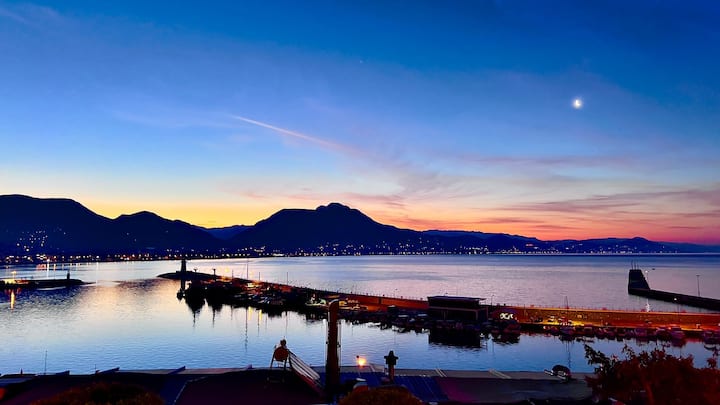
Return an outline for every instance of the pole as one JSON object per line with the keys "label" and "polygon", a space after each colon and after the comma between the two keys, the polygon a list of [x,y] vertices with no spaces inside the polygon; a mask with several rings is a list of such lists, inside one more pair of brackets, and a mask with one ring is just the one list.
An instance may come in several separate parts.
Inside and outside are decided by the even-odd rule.
{"label": "pole", "polygon": [[699,298],[700,296],[700,286],[699,279],[700,275],[698,274],[696,274],[697,282],[697,294]]}
{"label": "pole", "polygon": [[328,331],[327,348],[326,365],[325,369],[326,373],[326,378],[325,385],[326,393],[333,395],[337,392],[340,381],[340,372],[338,350],[340,344],[338,334],[339,312],[339,300],[334,300],[329,304],[328,311]]}

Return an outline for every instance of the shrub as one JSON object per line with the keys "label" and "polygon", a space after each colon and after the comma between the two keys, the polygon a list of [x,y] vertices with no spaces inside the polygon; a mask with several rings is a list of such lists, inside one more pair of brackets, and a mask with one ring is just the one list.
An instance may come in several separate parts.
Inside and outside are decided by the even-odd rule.
{"label": "shrub", "polygon": [[589,364],[596,364],[595,377],[587,377],[586,381],[596,395],[602,400],[614,399],[629,404],[646,404],[653,405],[676,404],[720,404],[720,371],[717,367],[717,360],[715,356],[709,359],[706,368],[695,368],[692,356],[678,357],[667,354],[663,349],[655,349],[649,352],[644,351],[638,354],[626,346],[623,350],[624,360],[615,356],[609,357],[585,344],[586,357]]}

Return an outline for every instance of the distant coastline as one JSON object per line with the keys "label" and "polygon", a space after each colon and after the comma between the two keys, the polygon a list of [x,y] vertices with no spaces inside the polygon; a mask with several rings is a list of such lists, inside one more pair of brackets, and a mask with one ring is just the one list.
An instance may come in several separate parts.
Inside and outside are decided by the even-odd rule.
{"label": "distant coastline", "polygon": [[123,255],[94,258],[86,256],[55,256],[48,260],[47,256],[41,255],[33,261],[26,257],[20,258],[8,257],[0,258],[0,265],[5,267],[18,265],[41,266],[48,263],[52,265],[69,264],[114,263],[130,262],[175,261],[184,259],[193,260],[251,259],[281,257],[291,258],[304,257],[357,257],[388,256],[512,256],[593,257],[713,257],[720,257],[720,253],[712,252],[698,253],[646,252],[610,253],[567,253],[557,252],[553,253],[531,252],[506,253],[500,252],[478,254],[464,253],[450,253],[434,252],[432,253],[399,253],[352,255],[307,254],[301,255],[283,254],[249,255],[238,255],[234,256],[228,255],[186,255],[164,256],[140,255]]}
{"label": "distant coastline", "polygon": [[98,215],[76,201],[65,199],[43,199],[17,195],[1,195],[0,200],[0,264],[35,264],[39,263],[127,261],[264,257],[408,255],[482,255],[486,254],[527,255],[569,255],[720,254],[720,247],[685,243],[657,242],[640,237],[545,241],[537,238],[501,233],[487,233],[476,231],[416,231],[379,223],[358,210],[334,202],[314,209],[283,209],[254,225],[207,229],[180,221],[169,220],[145,211],[112,219]]}

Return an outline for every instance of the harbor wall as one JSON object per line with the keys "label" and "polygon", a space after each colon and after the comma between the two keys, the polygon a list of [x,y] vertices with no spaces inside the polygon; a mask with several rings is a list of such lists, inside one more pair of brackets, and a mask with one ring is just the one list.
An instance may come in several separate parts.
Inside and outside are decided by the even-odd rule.
{"label": "harbor wall", "polygon": [[628,287],[628,293],[630,294],[667,302],[673,302],[679,305],[686,305],[716,311],[720,311],[720,300],[711,298],[689,295],[651,289],[641,269],[637,268],[633,268],[629,270]]}
{"label": "harbor wall", "polygon": [[551,308],[529,307],[506,307],[515,310],[519,323],[530,323],[541,319],[544,324],[551,317],[558,319],[564,318],[577,324],[600,326],[609,324],[615,326],[638,326],[643,324],[652,325],[668,325],[675,324],[681,326],[685,329],[696,329],[716,327],[720,326],[720,313],[657,312],[628,311],[597,309]]}

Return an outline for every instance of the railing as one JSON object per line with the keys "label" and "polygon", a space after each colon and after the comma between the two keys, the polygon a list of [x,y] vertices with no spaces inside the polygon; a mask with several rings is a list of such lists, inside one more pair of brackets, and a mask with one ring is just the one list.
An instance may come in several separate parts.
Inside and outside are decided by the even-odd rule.
{"label": "railing", "polygon": [[310,366],[291,351],[289,351],[289,358],[290,368],[304,381],[320,394],[324,393],[323,392],[322,382],[319,374]]}

